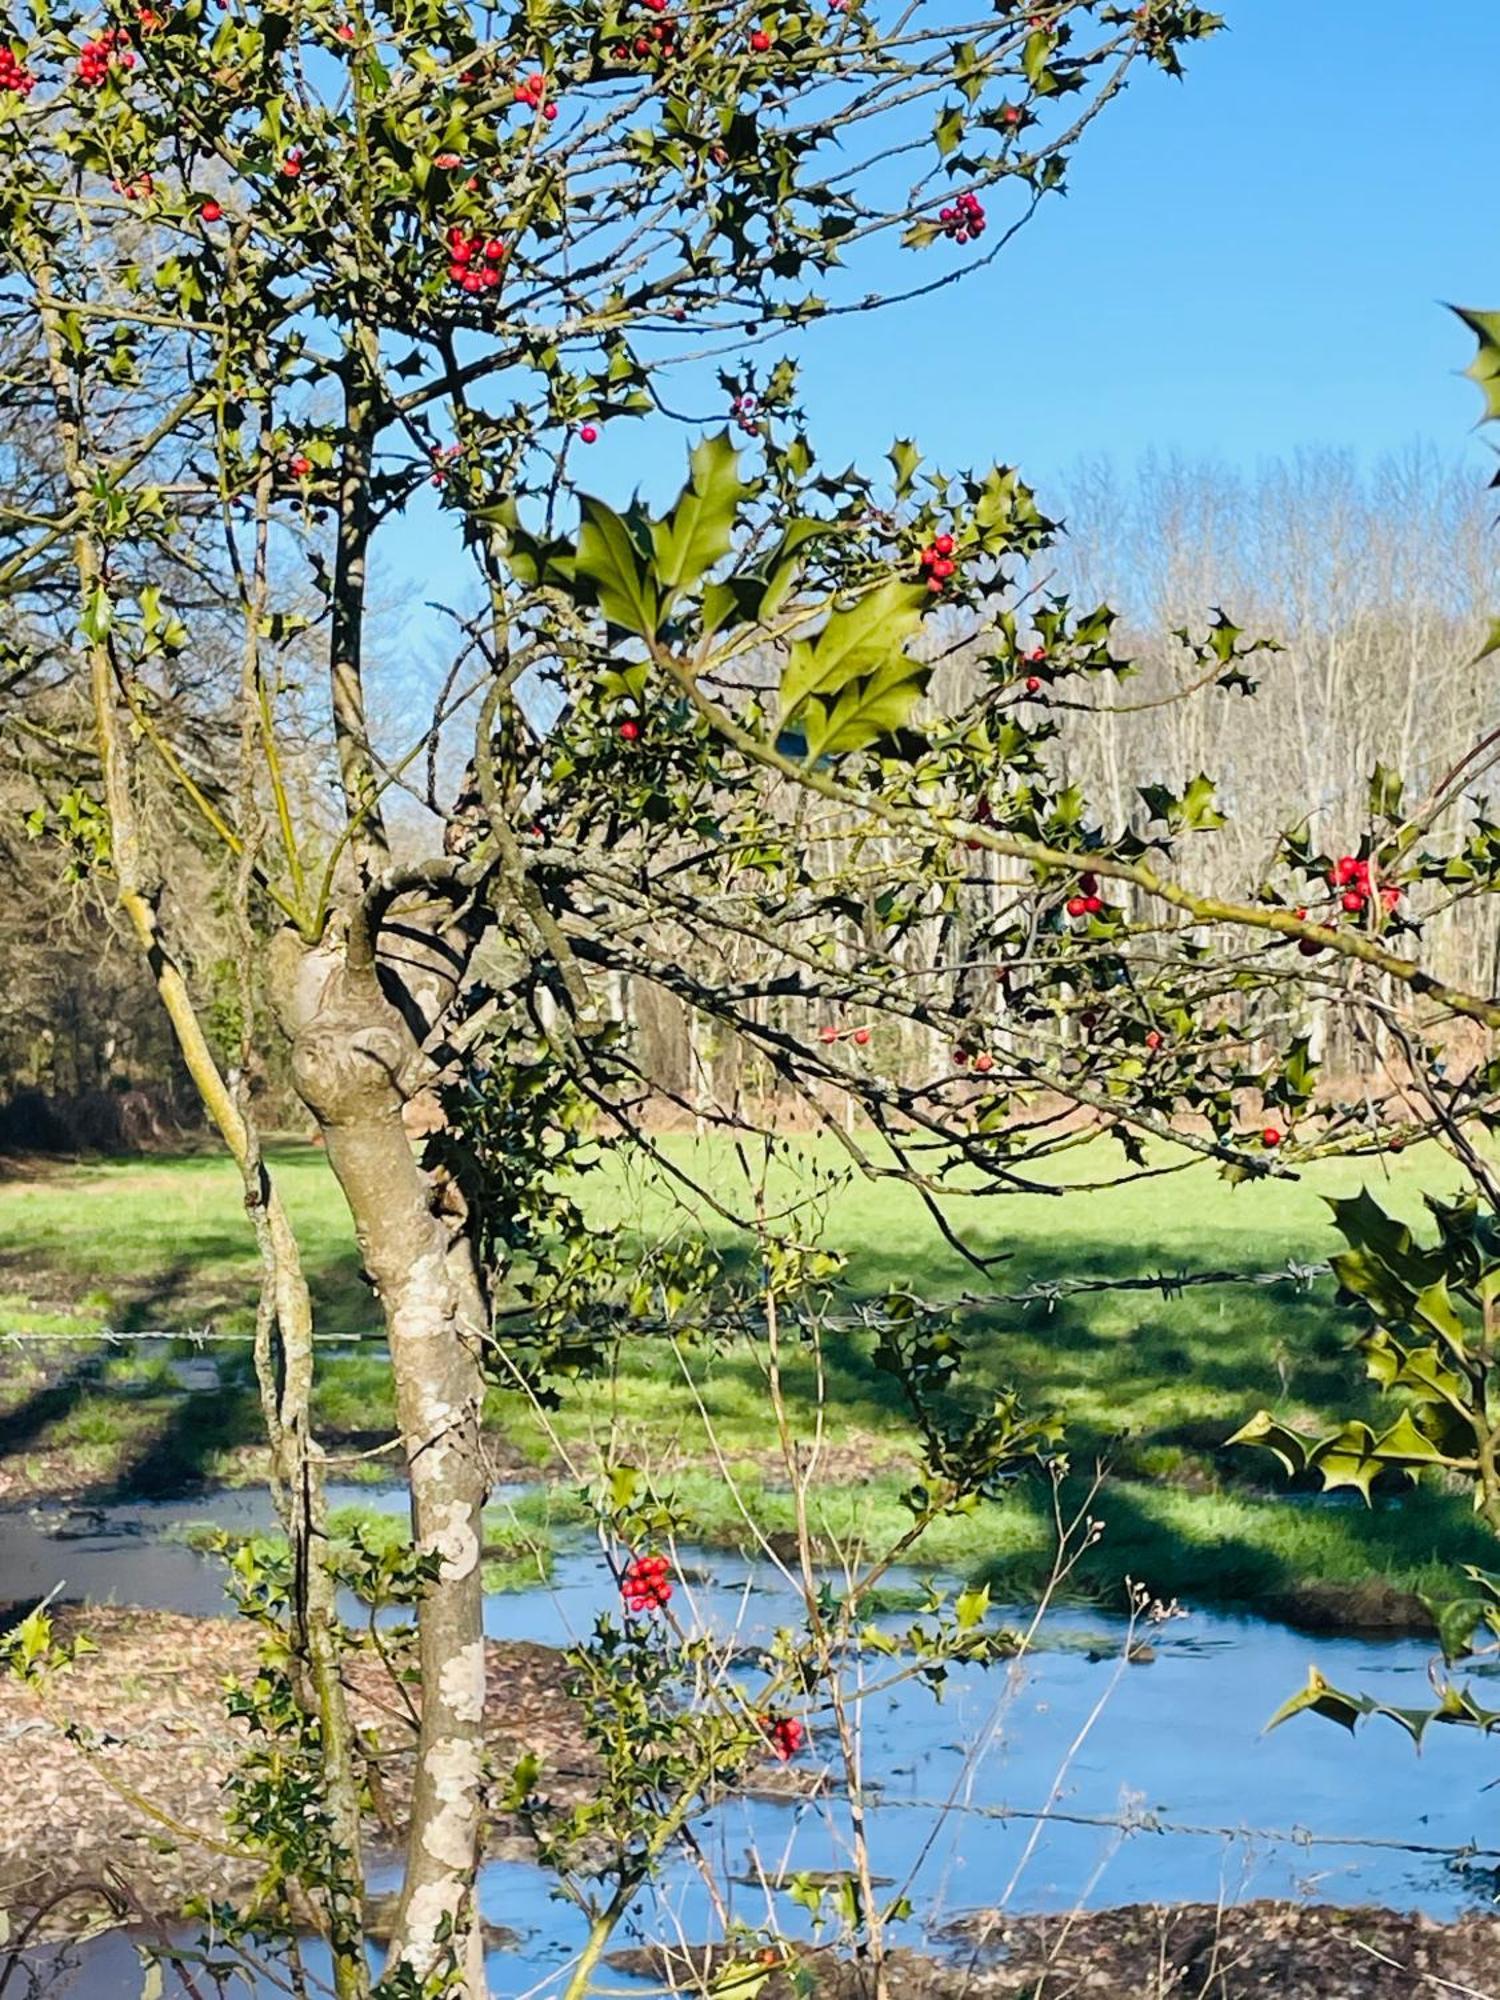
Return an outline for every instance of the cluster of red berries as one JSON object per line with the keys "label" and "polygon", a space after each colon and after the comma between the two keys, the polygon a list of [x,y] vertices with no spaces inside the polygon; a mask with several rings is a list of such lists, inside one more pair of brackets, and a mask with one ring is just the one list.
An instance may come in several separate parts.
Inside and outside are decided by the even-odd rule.
{"label": "cluster of red berries", "polygon": [[[657,57],[666,60],[679,54],[677,23],[669,17],[641,24],[631,41],[618,43],[611,50],[612,61],[620,64],[629,63],[632,53],[636,58]],[[670,0],[642,0],[648,11],[659,16],[665,16]]]}
{"label": "cluster of red berries", "polygon": [[0,42],[0,92],[12,92],[24,98],[35,86],[36,78],[18,60],[8,44]]}
{"label": "cluster of red berries", "polygon": [[[989,1052],[982,1050],[972,1058],[972,1067],[976,1073],[987,1074],[993,1067],[993,1058]],[[969,1051],[961,1045],[955,1047],[952,1053],[952,1059],[955,1066],[960,1067],[968,1066],[970,1059]]]}
{"label": "cluster of red berries", "polygon": [[673,1587],[669,1579],[670,1566],[665,1556],[633,1556],[620,1576],[620,1590],[627,1608],[632,1613],[664,1608],[671,1598]]}
{"label": "cluster of red berries", "polygon": [[[1343,910],[1350,915],[1362,914],[1373,893],[1369,861],[1348,855],[1340,856],[1328,875],[1330,885],[1341,892],[1340,900]],[[1395,909],[1402,892],[1395,884],[1384,884],[1379,887],[1379,900],[1388,912]]]}
{"label": "cluster of red berries", "polygon": [[745,393],[735,398],[731,405],[731,412],[738,428],[747,435],[757,435],[760,427],[757,415],[758,407],[758,398],[752,393]]}
{"label": "cluster of red berries", "polygon": [[939,220],[945,234],[960,245],[980,238],[986,227],[985,211],[977,196],[970,191],[958,196],[956,204],[943,208],[940,212]]}
{"label": "cluster of red berries", "polygon": [[287,468],[291,475],[299,480],[308,478],[314,470],[313,461],[302,452],[291,454],[287,462]]}
{"label": "cluster of red berries", "polygon": [[432,447],[430,455],[433,468],[429,483],[437,489],[446,485],[448,471],[455,460],[462,456],[465,448],[461,443],[454,443],[445,447],[437,446]]}
{"label": "cluster of red berries", "polygon": [[945,533],[937,536],[921,552],[919,560],[920,572],[930,592],[941,593],[955,573],[956,566],[952,558],[954,538]]}
{"label": "cluster of red berries", "polygon": [[525,105],[534,110],[540,110],[544,118],[550,122],[558,116],[558,108],[555,102],[548,100],[546,78],[540,73],[534,73],[516,86],[513,94],[514,102]]}
{"label": "cluster of red berries", "polygon": [[832,1045],[843,1039],[845,1032],[856,1045],[863,1047],[870,1043],[872,1031],[866,1026],[860,1026],[851,1031],[844,1031],[829,1023],[819,1030],[819,1041],[825,1045]]}
{"label": "cluster of red berries", "polygon": [[77,63],[77,75],[80,82],[90,88],[98,88],[106,81],[112,65],[126,71],[133,69],[137,60],[135,52],[130,48],[124,29],[109,29],[82,46]]}
{"label": "cluster of red berries", "polygon": [[502,277],[499,267],[506,255],[506,246],[500,239],[469,232],[461,225],[455,224],[448,229],[446,238],[448,255],[447,276],[451,282],[471,294],[498,287]]}
{"label": "cluster of red berries", "polygon": [[1079,892],[1069,898],[1066,904],[1067,915],[1073,918],[1100,915],[1104,908],[1104,903],[1098,892],[1098,877],[1089,870],[1079,876]]}
{"label": "cluster of red berries", "polygon": [[[1025,656],[1026,664],[1035,667],[1045,664],[1047,656],[1045,648],[1039,645]],[[1035,673],[1027,676],[1025,683],[1026,692],[1030,695],[1038,694],[1043,685],[1042,677]]]}
{"label": "cluster of red berries", "polygon": [[788,1762],[802,1747],[806,1734],[805,1728],[801,1721],[792,1717],[774,1718],[762,1715],[758,1720],[760,1727],[777,1759],[782,1762]]}

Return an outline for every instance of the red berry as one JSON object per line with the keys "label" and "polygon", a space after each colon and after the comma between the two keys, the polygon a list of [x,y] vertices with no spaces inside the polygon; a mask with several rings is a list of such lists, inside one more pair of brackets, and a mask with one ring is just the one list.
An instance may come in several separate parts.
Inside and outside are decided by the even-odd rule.
{"label": "red berry", "polygon": [[556,119],[558,115],[558,105],[554,102],[547,102],[542,109],[544,119],[550,122]]}
{"label": "red berry", "polygon": [[1152,1029],[1145,1035],[1145,1044],[1148,1049],[1154,1051],[1161,1047],[1163,1038],[1159,1031]]}
{"label": "red berry", "polygon": [[504,259],[505,253],[505,244],[499,239],[490,238],[483,245],[483,255],[489,262],[498,262]]}
{"label": "red berry", "polygon": [[641,731],[639,722],[633,719],[627,719],[619,725],[617,733],[620,739],[628,743],[638,741]]}
{"label": "red berry", "polygon": [[201,204],[199,212],[201,219],[207,223],[215,223],[221,219],[223,212],[221,205],[217,201],[209,200]]}
{"label": "red berry", "polygon": [[344,42],[352,42],[355,38],[355,31],[352,25],[345,23],[340,25],[336,31],[337,38]]}
{"label": "red berry", "polygon": [[951,555],[954,545],[953,537],[945,533],[936,537],[932,545],[934,550],[938,556],[946,557]]}
{"label": "red berry", "polygon": [[1042,683],[1038,676],[1028,676],[1025,685],[1027,693],[1034,695],[1041,689]]}
{"label": "red berry", "polygon": [[459,167],[462,163],[460,154],[450,151],[445,151],[435,156],[434,165],[443,170],[450,171]]}
{"label": "red berry", "polygon": [[294,477],[301,479],[310,475],[313,469],[312,461],[305,455],[300,452],[292,456],[288,463],[288,468]]}
{"label": "red berry", "polygon": [[867,1027],[861,1026],[854,1031],[853,1040],[858,1046],[867,1046],[871,1039],[871,1030]]}
{"label": "red berry", "polygon": [[987,1052],[981,1051],[974,1060],[974,1069],[979,1073],[987,1073],[993,1068],[993,1057]]}
{"label": "red berry", "polygon": [[967,1051],[961,1047],[956,1047],[951,1054],[954,1065],[962,1067],[967,1064],[968,1058]]}
{"label": "red berry", "polygon": [[1068,899],[1066,906],[1067,913],[1070,917],[1078,918],[1088,914],[1088,899],[1078,894]]}
{"label": "red berry", "polygon": [[750,48],[757,53],[764,53],[770,50],[772,46],[772,36],[764,30],[756,30],[751,35],[749,39]]}
{"label": "red berry", "polygon": [[1348,890],[1343,894],[1341,901],[1343,909],[1350,914],[1358,914],[1364,907],[1366,899],[1362,893],[1356,890]]}
{"label": "red berry", "polygon": [[590,445],[597,441],[599,433],[595,425],[586,423],[580,427],[578,434],[580,441],[586,445]]}
{"label": "red berry", "polygon": [[831,1025],[826,1025],[819,1030],[819,1041],[826,1045],[835,1043],[839,1038],[839,1032],[837,1028]]}
{"label": "red berry", "polygon": [[1261,1136],[1263,1145],[1268,1149],[1273,1149],[1280,1145],[1283,1135],[1276,1126],[1267,1126],[1263,1131]]}

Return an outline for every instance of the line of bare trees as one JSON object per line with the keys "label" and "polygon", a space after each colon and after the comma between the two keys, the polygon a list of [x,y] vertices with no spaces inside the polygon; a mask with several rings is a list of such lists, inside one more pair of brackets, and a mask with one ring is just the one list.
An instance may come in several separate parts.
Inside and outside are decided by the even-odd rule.
{"label": "line of bare trees", "polygon": [[[1319,450],[1244,472],[1211,463],[1148,459],[1127,475],[1103,461],[1078,465],[1059,483],[1069,534],[1055,566],[1032,580],[1037,591],[1065,590],[1079,605],[1107,599],[1125,610],[1115,649],[1141,660],[1144,670],[1083,712],[1063,710],[1056,754],[1108,821],[1139,815],[1138,784],[1165,771],[1214,777],[1230,818],[1195,857],[1200,878],[1216,888],[1254,879],[1282,829],[1308,819],[1316,842],[1334,851],[1357,836],[1371,770],[1384,762],[1421,792],[1500,719],[1492,687],[1496,661],[1475,659],[1500,588],[1488,495],[1467,466],[1416,448],[1364,467],[1349,453]],[[98,1087],[118,1073],[139,1085],[165,1053],[155,1004],[128,943],[113,938],[96,899],[80,886],[69,908],[56,907],[55,875],[38,861],[37,896],[15,895],[1,916],[8,973],[0,1003],[0,1095],[27,1084],[62,1090]],[[621,990],[616,1002],[643,1041],[642,1069],[677,1093],[679,1116],[724,1096],[774,1094],[777,1079],[747,1062],[732,1036],[697,1019],[660,990]],[[1219,602],[1241,625],[1282,642],[1255,695],[1164,701],[1188,674],[1174,629],[1197,626]],[[1430,918],[1432,961],[1440,976],[1471,989],[1500,987],[1500,911],[1479,903]],[[194,912],[203,978],[231,956],[226,923],[200,895]],[[14,782],[0,849],[19,888],[32,871]],[[924,1060],[920,1035],[904,1050],[880,1050],[885,1065]],[[836,814],[807,827],[808,839],[838,840]],[[729,984],[739,971],[720,939],[715,974]],[[687,934],[662,942],[691,961],[701,945]],[[185,879],[202,881],[200,864],[187,857]],[[1357,1069],[1357,1050],[1329,1051]],[[971,673],[960,652],[947,673]],[[219,951],[210,933],[217,921],[226,927]]]}

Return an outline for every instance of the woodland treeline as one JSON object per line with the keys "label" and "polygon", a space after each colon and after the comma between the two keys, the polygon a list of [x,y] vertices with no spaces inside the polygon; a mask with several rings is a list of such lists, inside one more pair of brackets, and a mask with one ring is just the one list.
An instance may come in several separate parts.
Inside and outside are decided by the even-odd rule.
{"label": "woodland treeline", "polygon": [[[1113,649],[1143,662],[1143,672],[1076,705],[1039,695],[1055,711],[1060,768],[1109,818],[1145,822],[1137,788],[1165,773],[1213,779],[1229,821],[1194,859],[1205,887],[1227,890],[1268,866],[1281,830],[1307,820],[1313,844],[1337,853],[1364,810],[1370,775],[1381,763],[1433,785],[1485,736],[1492,660],[1479,659],[1493,571],[1486,497],[1463,465],[1419,449],[1362,466],[1351,454],[1312,451],[1248,471],[1168,459],[1146,461],[1129,473],[1104,463],[1080,465],[1043,498],[1068,526],[1062,543],[1016,604],[1019,626],[1056,592],[1079,608],[1107,600],[1121,610]],[[181,1087],[172,1039],[147,973],[98,875],[75,793],[79,746],[88,732],[61,675],[50,743],[32,712],[28,725],[0,731],[0,855],[12,890],[0,909],[7,977],[0,988],[0,1144],[125,1147],[169,1140],[198,1122],[192,1094]],[[614,1003],[638,1036],[661,1121],[680,1123],[739,1096],[764,1100],[781,1092],[775,1071],[657,987],[620,984]],[[163,784],[156,833],[169,857],[173,921],[211,1028],[227,1053],[236,1041],[236,938],[225,862]],[[1217,603],[1247,632],[1276,638],[1253,701],[1171,699],[1202,672],[1173,636],[1176,627],[1200,628],[1205,605]],[[1437,974],[1467,989],[1493,991],[1500,984],[1500,909],[1471,901],[1451,920],[1438,899],[1422,912]],[[920,1032],[855,1057],[852,1036],[861,1024],[837,1015],[809,1019],[805,1001],[786,1006],[784,1023],[793,1035],[836,1027],[852,1058],[913,1071],[934,1057]],[[1376,1052],[1350,1037],[1327,997],[1309,1003],[1308,1030],[1333,1072],[1355,1083]],[[382,708],[421,726],[432,704],[392,645],[373,681]],[[663,934],[662,950],[728,983],[741,971],[723,937]],[[930,641],[947,655],[933,693],[943,703],[973,676],[961,627]],[[312,750],[289,776],[306,808],[333,784]],[[303,1123],[283,1077],[257,1078],[272,1122]],[[969,892],[979,905],[1005,896],[994,856],[976,856]],[[196,777],[210,796],[231,746],[204,738]],[[416,782],[392,818],[414,841],[429,824]],[[1004,1007],[975,970],[975,1010]],[[55,843],[74,849],[73,880],[59,881]],[[198,684],[231,666],[196,653]],[[440,791],[462,782],[456,767],[429,773]],[[826,819],[808,828],[808,839],[837,839]]]}

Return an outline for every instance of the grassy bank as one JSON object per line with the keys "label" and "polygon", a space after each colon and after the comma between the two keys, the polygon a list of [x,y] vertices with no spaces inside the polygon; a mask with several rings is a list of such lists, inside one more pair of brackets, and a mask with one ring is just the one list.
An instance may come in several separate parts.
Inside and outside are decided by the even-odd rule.
{"label": "grassy bank", "polygon": [[[967,1314],[977,1386],[1019,1385],[1031,1406],[1060,1409],[1079,1468],[1104,1455],[1115,1469],[1100,1508],[1108,1529],[1074,1576],[1084,1593],[1112,1597],[1127,1573],[1168,1595],[1377,1622],[1400,1613],[1456,1559],[1493,1563],[1493,1550],[1457,1496],[1388,1494],[1373,1510],[1285,1495],[1264,1458],[1223,1451],[1223,1439],[1259,1404],[1317,1422],[1370,1411],[1326,1283],[1265,1285],[1107,1292],[987,1305]],[[232,1170],[212,1157],[78,1167],[0,1182],[0,1334],[249,1330],[256,1271]],[[951,1226],[978,1253],[1001,1256],[987,1289],[1010,1293],[1084,1277],[1166,1276],[1215,1266],[1262,1273],[1323,1259],[1336,1245],[1321,1198],[1378,1179],[1389,1203],[1415,1214],[1423,1186],[1453,1187],[1455,1172],[1441,1157],[1408,1154],[1384,1170],[1369,1162],[1322,1166],[1304,1178],[1229,1189],[1207,1170],[1063,1198],[1037,1194],[950,1205]],[[160,1358],[30,1342],[7,1350],[0,1387],[0,1453],[11,1494],[85,1486],[161,1491],[246,1470],[259,1426],[244,1349],[217,1345],[218,1386],[187,1395]],[[611,1378],[571,1392],[550,1440],[519,1396],[494,1391],[487,1414],[502,1461],[515,1468],[586,1464],[599,1448],[658,1469],[703,1517],[708,1538],[735,1543],[747,1532],[706,1445],[700,1408],[711,1418],[720,1453],[770,1532],[791,1526],[768,1437],[764,1385],[753,1353],[693,1353],[686,1382],[678,1355],[646,1340],[627,1344]],[[839,1180],[834,1152],[799,1145],[776,1168],[772,1203],[808,1202],[799,1226],[847,1254],[852,1285],[866,1295],[896,1284],[939,1299],[986,1288],[905,1187]],[[826,1539],[862,1527],[872,1543],[900,1520],[899,1491],[910,1480],[906,1430],[893,1385],[872,1364],[867,1341],[842,1335],[828,1344]],[[313,1148],[285,1147],[273,1162],[302,1237],[322,1330],[345,1341],[373,1332],[373,1316],[325,1160]],[[989,1574],[999,1591],[1021,1593],[1047,1571],[1052,1544],[1048,1496],[1028,1491],[934,1532],[931,1560]],[[389,1371],[376,1347],[324,1357],[318,1415],[329,1436],[362,1450],[391,1431]],[[658,1182],[613,1172],[595,1177],[589,1197],[600,1223],[621,1218],[646,1241],[698,1226],[728,1245],[734,1232],[718,1217],[691,1223]],[[750,1207],[728,1149],[676,1141],[671,1151],[730,1207]],[[811,1396],[806,1363],[792,1366],[792,1392]],[[1100,1150],[1087,1161],[1103,1179],[1118,1163]]]}

